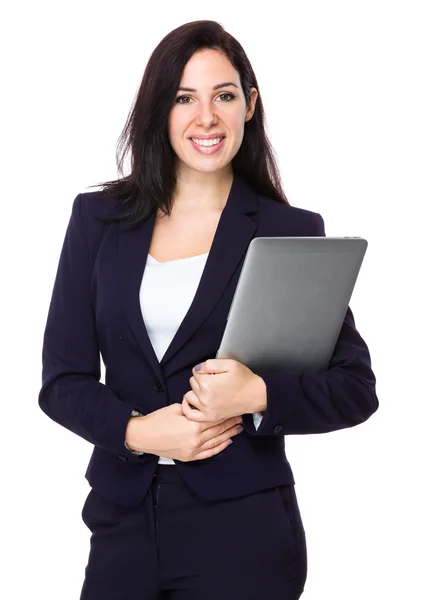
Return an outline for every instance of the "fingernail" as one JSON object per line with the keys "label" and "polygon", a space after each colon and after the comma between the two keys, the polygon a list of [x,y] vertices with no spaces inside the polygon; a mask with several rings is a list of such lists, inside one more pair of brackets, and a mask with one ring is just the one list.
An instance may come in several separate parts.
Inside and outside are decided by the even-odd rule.
{"label": "fingernail", "polygon": [[237,429],[237,430],[239,433],[243,431],[244,431],[244,427],[240,425],[239,425]]}

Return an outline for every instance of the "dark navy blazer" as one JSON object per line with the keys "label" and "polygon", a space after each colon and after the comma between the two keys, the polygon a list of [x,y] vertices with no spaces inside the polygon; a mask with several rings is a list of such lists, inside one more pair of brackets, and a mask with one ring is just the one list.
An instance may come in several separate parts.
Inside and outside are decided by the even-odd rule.
{"label": "dark navy blazer", "polygon": [[[236,175],[223,210],[194,300],[161,361],[157,359],[143,321],[139,300],[139,292],[155,221],[155,214],[138,228],[127,230],[124,225],[100,223],[95,217],[114,215],[116,200],[99,191],[78,194],[73,203],[71,215],[62,248],[44,334],[42,385],[38,399],[40,407],[51,419],[90,442],[94,447],[85,476],[93,488],[108,499],[127,506],[139,503],[147,493],[158,461],[155,454],[133,455],[125,446],[125,430],[133,408],[146,414],[173,403],[180,403],[191,388],[189,382],[194,365],[216,356],[249,243],[257,236],[325,236],[324,223],[321,214],[279,203],[258,194]],[[243,414],[245,431],[233,438],[234,443],[214,457],[190,462],[174,461],[182,478],[199,497],[211,500],[232,498],[275,486],[295,483],[285,452],[284,435],[322,433],[354,426],[366,420],[379,407],[368,347],[356,329],[352,312],[348,309],[329,369],[319,374],[299,376],[288,372],[256,372],[264,379],[267,390],[267,409],[257,431],[251,414]],[[100,382],[100,352],[106,368],[105,384]]]}

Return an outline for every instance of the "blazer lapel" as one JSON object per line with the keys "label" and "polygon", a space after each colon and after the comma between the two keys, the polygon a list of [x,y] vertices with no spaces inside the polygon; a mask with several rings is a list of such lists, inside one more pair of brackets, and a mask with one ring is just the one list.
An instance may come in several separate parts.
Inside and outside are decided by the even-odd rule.
{"label": "blazer lapel", "polygon": [[139,298],[139,292],[150,246],[155,220],[155,214],[139,227],[129,231],[119,226],[119,260],[118,264],[121,300],[125,317],[145,357],[148,361],[157,378],[161,379],[163,375],[162,370],[164,366],[183,346],[202,324],[217,304],[238,264],[245,254],[257,228],[257,222],[248,216],[258,211],[258,197],[249,185],[235,175],[227,202],[222,212],[209,254],[195,295],[191,304],[175,335],[160,362],[156,356],[142,316]]}

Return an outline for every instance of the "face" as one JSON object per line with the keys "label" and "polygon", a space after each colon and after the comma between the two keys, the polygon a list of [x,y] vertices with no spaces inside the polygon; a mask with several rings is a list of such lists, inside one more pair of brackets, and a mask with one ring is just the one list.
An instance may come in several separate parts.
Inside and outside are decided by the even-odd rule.
{"label": "face", "polygon": [[[245,122],[252,118],[258,93],[255,88],[251,88],[251,104],[247,107],[238,73],[224,54],[218,51],[206,49],[195,53],[185,66],[174,104],[169,116],[169,140],[179,160],[179,169],[188,169],[204,172],[215,172],[227,167],[240,148],[243,139]],[[220,142],[214,146],[200,147],[190,138],[211,133],[212,141],[205,144],[215,143],[214,138]]]}

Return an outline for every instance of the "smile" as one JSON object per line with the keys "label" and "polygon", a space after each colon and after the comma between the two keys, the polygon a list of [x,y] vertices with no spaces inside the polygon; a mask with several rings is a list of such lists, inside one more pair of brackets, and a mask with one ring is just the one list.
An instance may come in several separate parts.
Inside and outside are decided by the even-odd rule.
{"label": "smile", "polygon": [[225,138],[221,138],[219,142],[215,143],[215,140],[206,140],[207,145],[206,146],[196,142],[190,138],[190,140],[195,150],[203,154],[212,154],[216,152],[222,148]]}

